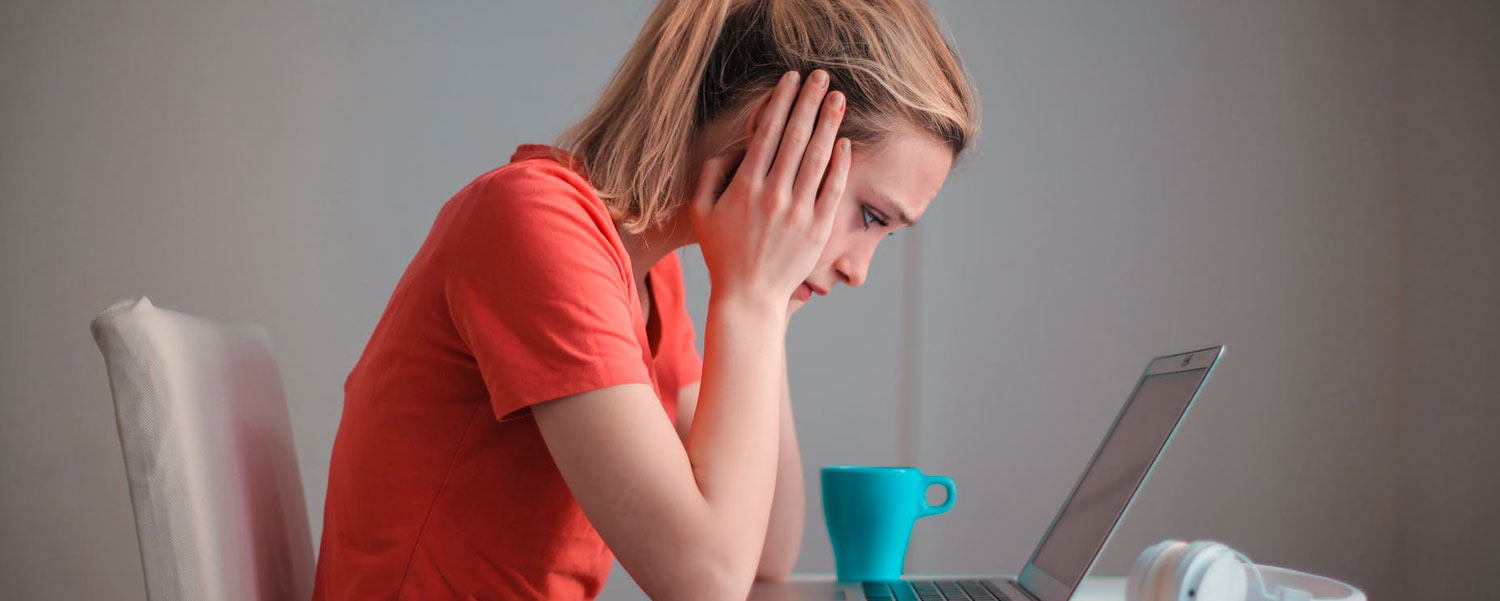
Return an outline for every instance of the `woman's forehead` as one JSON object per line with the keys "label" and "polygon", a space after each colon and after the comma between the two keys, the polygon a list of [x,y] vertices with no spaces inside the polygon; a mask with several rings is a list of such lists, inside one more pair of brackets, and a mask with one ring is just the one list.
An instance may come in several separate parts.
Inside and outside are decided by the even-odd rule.
{"label": "woman's forehead", "polygon": [[952,152],[947,146],[927,135],[914,132],[904,132],[892,136],[874,147],[856,150],[850,169],[848,189],[859,195],[876,198],[886,197],[907,210],[914,219],[920,218],[943,185],[952,164]]}

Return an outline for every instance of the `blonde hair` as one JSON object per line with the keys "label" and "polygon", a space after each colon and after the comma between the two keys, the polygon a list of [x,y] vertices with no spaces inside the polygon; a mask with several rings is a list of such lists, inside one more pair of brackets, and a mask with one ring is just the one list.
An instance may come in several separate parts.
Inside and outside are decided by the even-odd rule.
{"label": "blonde hair", "polygon": [[639,233],[666,220],[685,199],[692,147],[705,126],[724,116],[745,117],[753,109],[748,101],[773,87],[784,72],[823,69],[830,74],[830,87],[847,95],[847,110],[839,132],[860,147],[874,146],[904,127],[928,133],[949,146],[956,158],[977,137],[979,126],[978,98],[952,46],[947,42],[932,12],[922,0],[660,0],[589,115],[563,133],[555,144],[573,155],[616,219],[628,232]]}

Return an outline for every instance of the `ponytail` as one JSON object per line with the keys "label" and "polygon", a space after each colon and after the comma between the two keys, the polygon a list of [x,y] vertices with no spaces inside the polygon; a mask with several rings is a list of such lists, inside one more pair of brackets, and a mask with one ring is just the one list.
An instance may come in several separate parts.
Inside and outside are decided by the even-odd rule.
{"label": "ponytail", "polygon": [[559,137],[557,147],[572,154],[623,230],[637,234],[670,218],[684,200],[693,147],[704,127],[718,119],[746,117],[751,99],[773,88],[785,71],[823,69],[830,75],[830,87],[844,93],[847,108],[838,133],[860,149],[880,144],[894,132],[909,129],[928,134],[958,155],[974,141],[979,132],[979,98],[947,38],[924,0],[660,0],[590,114]]}
{"label": "ponytail", "polygon": [[573,153],[582,163],[590,181],[617,220],[631,233],[640,233],[668,216],[683,191],[699,106],[699,91],[706,63],[723,28],[732,0],[663,0],[658,3],[596,105],[584,119],[560,135],[557,145]]}

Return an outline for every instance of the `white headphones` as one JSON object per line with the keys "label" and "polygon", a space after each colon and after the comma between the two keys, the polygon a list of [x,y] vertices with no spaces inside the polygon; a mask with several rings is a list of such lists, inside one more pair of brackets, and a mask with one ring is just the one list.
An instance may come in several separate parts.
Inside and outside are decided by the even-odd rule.
{"label": "white headphones", "polygon": [[[1244,555],[1223,544],[1211,541],[1184,542],[1175,540],[1166,540],[1146,548],[1134,562],[1126,584],[1125,601],[1366,601],[1365,594],[1353,586],[1327,578],[1283,568],[1256,565]],[[1253,572],[1259,584],[1258,591],[1251,590],[1246,572]]]}

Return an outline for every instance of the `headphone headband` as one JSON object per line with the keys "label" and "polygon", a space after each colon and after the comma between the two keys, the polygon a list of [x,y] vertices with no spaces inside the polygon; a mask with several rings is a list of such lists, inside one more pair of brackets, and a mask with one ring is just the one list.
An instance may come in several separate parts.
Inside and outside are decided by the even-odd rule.
{"label": "headphone headband", "polygon": [[[1196,541],[1191,544],[1173,540],[1166,540],[1150,546],[1141,553],[1133,564],[1126,585],[1126,601],[1366,601],[1366,595],[1356,587],[1333,579],[1285,568],[1257,565],[1243,554],[1223,544],[1212,541]],[[1258,587],[1250,587],[1240,570],[1255,575]]]}
{"label": "headphone headband", "polygon": [[1285,601],[1367,601],[1365,594],[1359,589],[1349,584],[1330,578],[1281,567],[1262,565],[1255,565],[1255,569],[1261,576],[1268,590],[1280,589],[1283,593],[1280,598]]}

